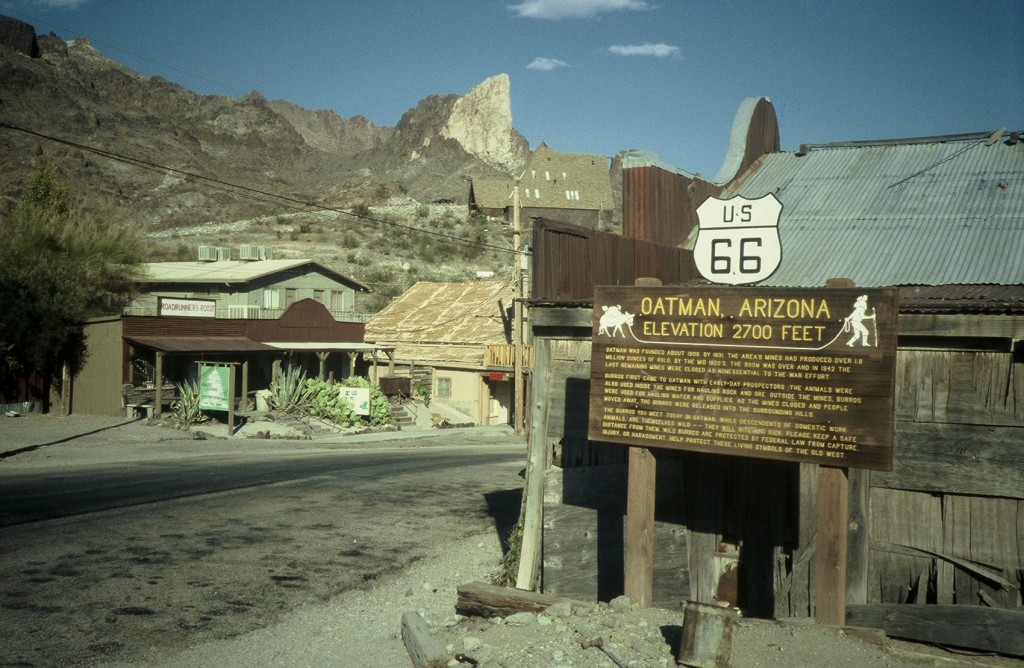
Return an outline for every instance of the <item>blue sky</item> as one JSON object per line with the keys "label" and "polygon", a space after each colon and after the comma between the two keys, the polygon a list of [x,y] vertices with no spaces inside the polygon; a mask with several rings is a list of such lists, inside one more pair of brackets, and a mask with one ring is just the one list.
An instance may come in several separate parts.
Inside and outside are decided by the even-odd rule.
{"label": "blue sky", "polygon": [[366,0],[362,1],[178,0],[0,0],[0,12],[33,24],[41,35],[52,31],[66,39],[88,36],[97,49],[145,75],[159,75],[200,93],[243,96],[255,89],[270,99],[284,99],[304,107],[333,109],[345,118],[361,114],[380,126],[395,126],[401,115],[429,94],[464,94],[490,76],[505,72],[511,79],[513,125],[535,146],[545,140],[554,150],[612,155],[623,149],[649,149],[668,163],[713,179],[725,158],[733,119],[743,98],[763,95],[772,99],[779,117],[783,150],[794,150],[802,143],[913,137],[1024,128],[1024,2],[1017,0],[821,0],[817,1],[721,0]]}

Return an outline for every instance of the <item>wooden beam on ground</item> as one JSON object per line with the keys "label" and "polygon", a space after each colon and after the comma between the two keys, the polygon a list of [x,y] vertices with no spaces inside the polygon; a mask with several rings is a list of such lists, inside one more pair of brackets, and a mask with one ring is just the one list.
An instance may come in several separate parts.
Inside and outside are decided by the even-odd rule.
{"label": "wooden beam on ground", "polygon": [[[538,613],[557,603],[572,600],[549,594],[544,594],[512,588],[496,586],[480,582],[473,582],[459,586],[457,590],[456,610],[459,614],[486,617],[504,617],[519,612],[529,612]],[[576,602],[582,605],[586,603]]]}
{"label": "wooden beam on ground", "polygon": [[818,532],[817,539],[815,603],[815,618],[818,623],[840,626],[845,625],[847,560],[849,482],[846,468],[819,466]]}
{"label": "wooden beam on ground", "polygon": [[929,605],[876,604],[848,606],[847,619],[851,625],[880,628],[892,637],[991,652],[1015,656],[1024,656],[1024,610],[1008,610],[969,605]]}
{"label": "wooden beam on ground", "polygon": [[402,616],[401,633],[404,644],[415,668],[444,668],[448,665],[449,657],[444,647],[430,633],[426,623],[417,612],[407,612]]}
{"label": "wooden beam on ground", "polygon": [[655,526],[656,459],[651,449],[643,447],[629,447],[629,468],[627,494],[627,514],[624,593],[635,603],[643,607],[652,605],[653,593]]}

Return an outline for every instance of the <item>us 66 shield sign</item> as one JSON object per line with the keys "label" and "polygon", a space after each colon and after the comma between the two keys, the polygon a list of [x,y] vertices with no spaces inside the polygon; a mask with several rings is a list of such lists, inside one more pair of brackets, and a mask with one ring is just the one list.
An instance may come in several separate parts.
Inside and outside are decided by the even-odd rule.
{"label": "us 66 shield sign", "polygon": [[778,221],[783,207],[772,193],[755,200],[737,197],[726,200],[709,198],[697,208],[699,222],[694,254],[695,265],[703,277],[715,283],[738,285],[755,283],[769,277],[777,268],[781,260],[781,244],[778,232]]}

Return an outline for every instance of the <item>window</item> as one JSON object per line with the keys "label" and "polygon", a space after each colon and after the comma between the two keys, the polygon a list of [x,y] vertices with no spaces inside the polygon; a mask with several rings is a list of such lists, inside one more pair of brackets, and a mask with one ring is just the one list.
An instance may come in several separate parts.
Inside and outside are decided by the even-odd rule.
{"label": "window", "polygon": [[265,288],[263,291],[263,308],[270,309],[280,309],[280,293],[277,289],[269,288]]}
{"label": "window", "polygon": [[435,394],[436,398],[443,399],[451,398],[451,378],[447,377],[439,377],[436,379],[437,385],[437,389]]}
{"label": "window", "polygon": [[318,302],[322,304],[327,305],[325,301],[325,291],[322,289],[314,289],[313,294],[313,299]]}
{"label": "window", "polygon": [[338,312],[346,310],[345,305],[345,295],[344,291],[336,290],[330,290],[330,301],[329,310]]}

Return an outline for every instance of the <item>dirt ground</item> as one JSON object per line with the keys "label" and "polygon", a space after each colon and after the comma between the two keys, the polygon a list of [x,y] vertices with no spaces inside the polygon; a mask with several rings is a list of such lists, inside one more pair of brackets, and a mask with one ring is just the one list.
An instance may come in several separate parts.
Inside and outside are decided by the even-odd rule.
{"label": "dirt ground", "polygon": [[[461,584],[486,580],[495,570],[503,551],[495,531],[485,528],[462,539],[435,547],[427,556],[400,573],[381,578],[365,589],[346,592],[327,602],[301,607],[270,626],[239,636],[171,649],[154,650],[132,660],[132,665],[173,666],[215,665],[242,666],[339,665],[355,667],[408,666],[412,664],[401,637],[401,616],[409,611],[420,614],[449,657],[449,666],[470,665],[503,667],[576,666],[674,666],[681,637],[683,611],[638,608],[622,597],[609,603],[580,605],[559,604],[540,614],[521,613],[504,618],[461,617],[455,613],[456,591]],[[33,415],[16,418],[0,417],[0,476],[19,469],[136,460],[140,458],[199,456],[238,447],[237,440],[215,439],[197,442],[189,432],[113,418],[61,418]],[[1024,662],[1004,657],[983,656],[890,639],[877,631],[740,618],[736,626],[730,663],[738,668],[761,666],[1024,666]],[[336,436],[305,442],[259,439],[245,441],[253,448],[337,447],[345,437]],[[361,447],[386,447],[396,436],[349,436]],[[402,434],[406,447],[414,447],[415,432]]]}

